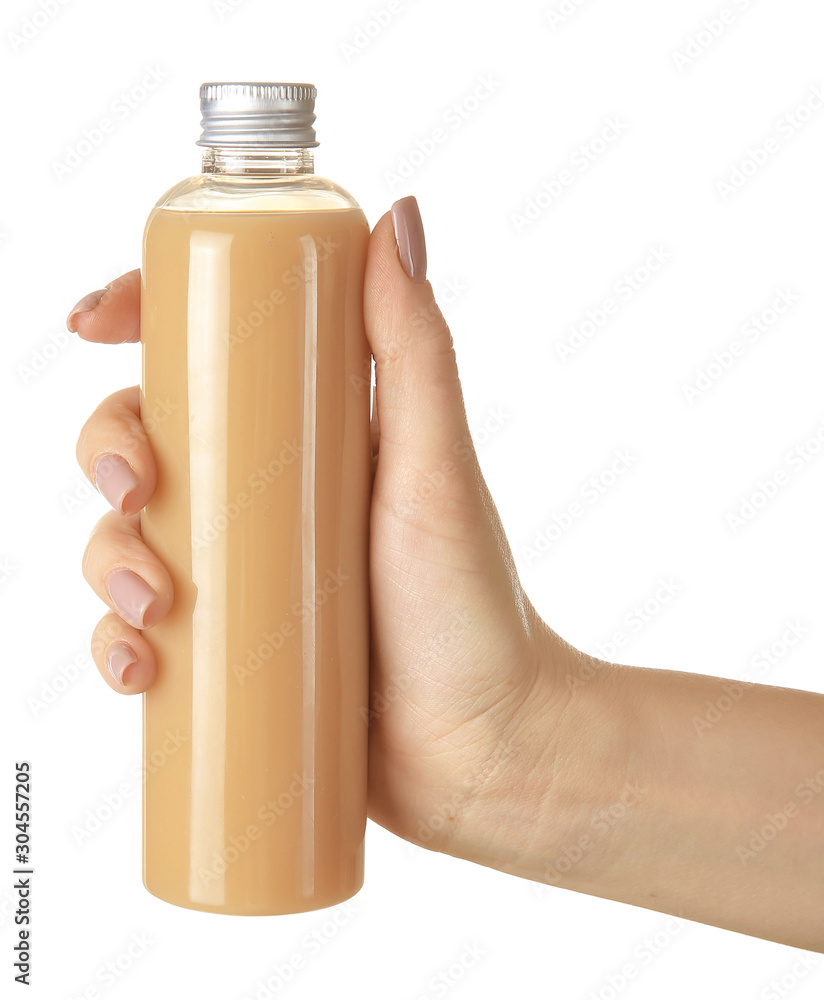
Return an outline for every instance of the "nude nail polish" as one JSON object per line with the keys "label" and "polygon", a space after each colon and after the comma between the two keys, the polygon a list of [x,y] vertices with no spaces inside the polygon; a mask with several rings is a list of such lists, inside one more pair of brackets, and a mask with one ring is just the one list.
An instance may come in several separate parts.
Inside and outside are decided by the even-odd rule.
{"label": "nude nail polish", "polygon": [[110,648],[107,659],[107,663],[110,673],[116,682],[122,685],[128,681],[127,668],[137,661],[137,656],[132,648],[123,642],[114,642]]}
{"label": "nude nail polish", "polygon": [[424,232],[417,201],[414,196],[409,196],[395,202],[391,208],[400,262],[408,277],[417,283],[423,283],[426,279],[427,259]]}
{"label": "nude nail polish", "polygon": [[106,454],[99,457],[94,466],[95,484],[98,490],[116,511],[122,512],[122,502],[126,495],[138,485],[138,479],[128,463],[120,456],[112,454]]}
{"label": "nude nail polish", "polygon": [[118,613],[130,624],[138,628],[144,628],[144,616],[150,605],[157,596],[150,586],[138,575],[129,570],[119,569],[111,573],[106,580],[107,591]]}
{"label": "nude nail polish", "polygon": [[67,318],[66,324],[68,329],[72,332],[76,332],[75,323],[76,317],[83,312],[89,311],[96,307],[99,302],[108,289],[104,288],[89,293],[79,300],[72,308]]}

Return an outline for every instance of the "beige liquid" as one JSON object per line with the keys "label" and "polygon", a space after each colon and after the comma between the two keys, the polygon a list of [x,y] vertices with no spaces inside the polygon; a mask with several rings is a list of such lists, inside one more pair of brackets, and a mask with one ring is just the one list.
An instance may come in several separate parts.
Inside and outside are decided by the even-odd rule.
{"label": "beige liquid", "polygon": [[360,209],[277,212],[192,212],[158,208],[150,216],[145,235],[141,319],[143,354],[141,413],[158,466],[157,489],[141,516],[143,538],[171,572],[174,602],[166,619],[146,632],[158,659],[157,681],[144,697],[144,882],[149,892],[179,906],[232,914],[292,913],[331,905],[352,896],[362,886],[366,805],[369,624],[368,612],[369,354],[362,323],[363,270],[368,227]]}

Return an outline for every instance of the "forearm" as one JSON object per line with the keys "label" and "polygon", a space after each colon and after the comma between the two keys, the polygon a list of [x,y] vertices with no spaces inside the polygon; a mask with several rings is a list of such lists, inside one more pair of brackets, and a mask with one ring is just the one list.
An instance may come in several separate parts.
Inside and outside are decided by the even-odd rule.
{"label": "forearm", "polygon": [[479,832],[477,861],[527,878],[668,913],[811,950],[824,951],[824,695],[672,671],[613,665],[574,652],[547,637],[540,676],[519,723],[505,738],[512,750],[496,770],[495,801],[482,821],[479,810],[472,815]]}

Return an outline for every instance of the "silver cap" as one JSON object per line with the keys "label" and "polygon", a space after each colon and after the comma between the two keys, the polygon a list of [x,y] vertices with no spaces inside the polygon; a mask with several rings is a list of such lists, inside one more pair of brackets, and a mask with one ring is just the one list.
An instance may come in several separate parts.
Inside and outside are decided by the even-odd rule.
{"label": "silver cap", "polygon": [[196,145],[207,146],[245,146],[312,147],[317,146],[313,124],[315,120],[314,107],[316,87],[306,84],[282,83],[205,83],[200,88],[201,123],[202,133]]}

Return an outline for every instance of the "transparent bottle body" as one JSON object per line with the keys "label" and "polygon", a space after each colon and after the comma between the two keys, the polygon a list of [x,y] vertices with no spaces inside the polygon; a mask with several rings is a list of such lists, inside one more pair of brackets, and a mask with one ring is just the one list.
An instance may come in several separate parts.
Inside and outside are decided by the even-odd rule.
{"label": "transparent bottle body", "polygon": [[368,525],[371,482],[369,353],[362,322],[362,292],[368,225],[353,197],[329,181],[289,164],[278,174],[251,156],[250,162],[188,178],[166,193],[149,215],[144,233],[141,299],[141,415],[157,464],[157,489],[140,516],[143,538],[171,572],[175,599],[166,619],[145,631],[158,659],[157,681],[144,696],[144,884],[153,894],[184,907],[235,914],[290,913],[332,905],[356,893],[363,883],[369,642]]}

